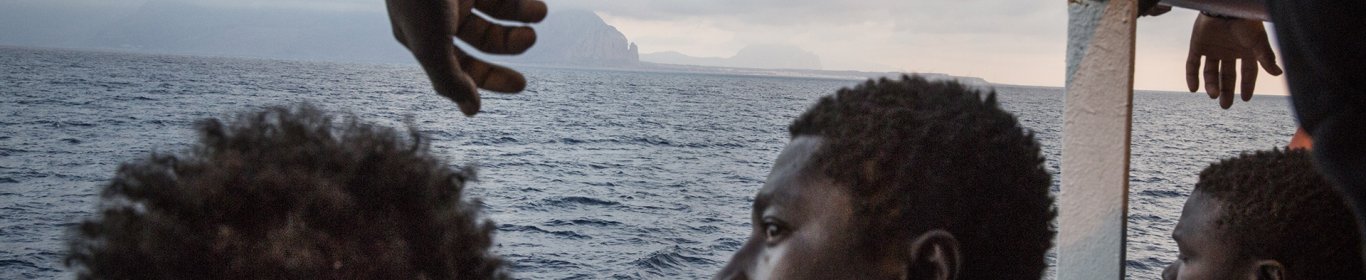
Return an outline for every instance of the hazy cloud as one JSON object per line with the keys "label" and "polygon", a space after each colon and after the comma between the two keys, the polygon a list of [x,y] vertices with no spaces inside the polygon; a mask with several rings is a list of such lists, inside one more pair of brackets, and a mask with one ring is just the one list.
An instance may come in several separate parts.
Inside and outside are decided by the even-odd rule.
{"label": "hazy cloud", "polygon": [[170,1],[202,5],[212,7],[244,8],[265,9],[298,9],[328,11],[343,11],[347,12],[366,11],[383,11],[384,5],[382,0],[154,0],[157,1]]}
{"label": "hazy cloud", "polygon": [[[981,0],[872,0],[852,1],[784,0],[547,0],[552,9],[584,9],[596,11],[640,45],[642,52],[675,51],[698,56],[726,57],[749,44],[780,43],[797,45],[820,55],[828,69],[896,70],[935,72],[979,76],[994,82],[1037,85],[1062,86],[1065,59],[1067,7],[1064,1]],[[1185,52],[1195,12],[1178,9],[1166,16],[1140,18],[1136,83],[1140,89],[1183,90]],[[1259,92],[1284,92],[1282,79],[1262,73]]]}
{"label": "hazy cloud", "polygon": [[[819,55],[826,69],[889,70],[935,72],[982,77],[994,82],[1039,85],[1062,86],[1066,35],[1067,8],[1064,1],[978,0],[873,0],[851,1],[808,0],[546,0],[552,9],[582,9],[595,11],[639,45],[642,52],[676,51],[695,56],[728,57],[750,44],[782,44],[796,46]],[[320,17],[344,32],[355,32],[358,40],[382,40],[367,48],[390,48],[393,42],[387,40],[383,0],[0,0],[0,44],[76,47],[108,33],[108,26],[118,26],[147,6],[181,5],[215,10],[236,11],[236,15],[295,13],[302,17]],[[1179,9],[1165,16],[1140,19],[1136,85],[1140,88],[1174,90],[1184,89],[1183,63],[1191,25],[1196,13]],[[1260,92],[1284,92],[1280,79],[1262,74]],[[137,19],[141,22],[165,22],[170,25],[206,26],[186,23],[195,19],[169,18]],[[307,32],[295,30],[291,34],[326,31],[329,27],[314,23]],[[258,25],[256,30],[270,30],[270,26]],[[300,36],[274,35],[292,39]]]}

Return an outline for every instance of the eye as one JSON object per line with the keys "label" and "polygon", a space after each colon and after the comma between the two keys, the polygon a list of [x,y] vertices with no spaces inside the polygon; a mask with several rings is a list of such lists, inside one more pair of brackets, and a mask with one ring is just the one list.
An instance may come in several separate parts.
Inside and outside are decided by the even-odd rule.
{"label": "eye", "polygon": [[783,223],[774,219],[765,219],[763,224],[766,236],[766,240],[769,242],[775,242],[781,239],[787,235],[790,229]]}

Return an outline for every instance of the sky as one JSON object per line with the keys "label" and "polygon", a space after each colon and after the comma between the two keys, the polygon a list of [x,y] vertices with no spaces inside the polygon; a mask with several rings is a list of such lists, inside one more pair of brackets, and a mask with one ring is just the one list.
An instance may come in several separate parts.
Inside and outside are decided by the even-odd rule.
{"label": "sky", "polygon": [[[995,83],[1062,87],[1064,82],[1067,11],[1065,1],[1029,0],[868,0],[852,1],[799,0],[548,0],[552,8],[576,8],[596,11],[640,46],[641,52],[675,51],[695,56],[727,57],[749,44],[792,44],[821,55],[823,66],[830,70],[847,70],[932,72],[979,77]],[[1145,17],[1139,20],[1136,49],[1135,88],[1145,90],[1186,91],[1184,68],[1192,25],[1199,12],[1177,8],[1159,17]],[[1285,94],[1284,79],[1261,72],[1256,92],[1270,94]]]}
{"label": "sky", "polygon": [[[583,9],[595,11],[639,46],[642,53],[674,51],[694,56],[729,57],[750,44],[783,44],[796,46],[819,55],[825,70],[842,70],[928,72],[980,77],[994,83],[1062,87],[1064,79],[1067,10],[1063,0],[884,0],[834,1],[822,0],[546,0],[551,9]],[[318,13],[383,15],[384,7],[382,0],[0,0],[0,44],[51,45],[75,34],[93,34],[100,21],[134,13],[148,2],[182,2],[206,7],[256,11],[310,11]],[[1142,90],[1185,91],[1184,66],[1191,27],[1197,13],[1179,8],[1165,15],[1139,19],[1135,88]],[[1279,94],[1286,92],[1283,78],[1262,73],[1258,80],[1258,93]],[[365,38],[382,38],[383,33]]]}

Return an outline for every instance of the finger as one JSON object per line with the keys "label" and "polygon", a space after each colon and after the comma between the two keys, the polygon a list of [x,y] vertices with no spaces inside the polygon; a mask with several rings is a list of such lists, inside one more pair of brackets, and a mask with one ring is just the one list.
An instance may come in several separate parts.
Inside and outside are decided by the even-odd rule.
{"label": "finger", "polygon": [[505,93],[516,93],[522,91],[526,85],[525,77],[521,74],[509,68],[488,63],[456,49],[455,54],[459,61],[464,73],[477,87],[496,92]]}
{"label": "finger", "polygon": [[1158,4],[1148,11],[1147,15],[1152,16],[1159,16],[1169,12],[1172,10],[1172,6],[1167,5],[1163,4]]}
{"label": "finger", "polygon": [[464,96],[464,100],[453,98],[452,99],[456,101],[462,112],[467,116],[473,116],[479,112],[481,107],[481,102],[478,91],[474,83],[468,75],[457,74],[456,80],[458,84],[457,90],[451,93],[455,95],[449,95],[448,97],[457,95]]}
{"label": "finger", "polygon": [[474,14],[467,14],[462,17],[457,25],[457,37],[482,51],[493,54],[518,54],[524,52],[536,42],[536,34],[531,28],[520,26],[512,27],[496,24]]}
{"label": "finger", "polygon": [[447,56],[436,59],[429,57],[425,59],[418,59],[428,75],[428,79],[432,79],[432,85],[438,94],[454,102],[467,117],[479,112],[479,95],[478,88],[469,76],[460,71],[458,60],[448,52]]}
{"label": "finger", "polygon": [[1232,89],[1230,89],[1221,91],[1221,95],[1219,97],[1219,101],[1221,108],[1225,109],[1229,109],[1233,103],[1234,97],[1234,93]]}
{"label": "finger", "polygon": [[480,109],[480,101],[476,85],[472,79],[466,74],[459,70],[460,67],[453,67],[456,62],[456,57],[450,57],[446,59],[450,62],[438,67],[427,67],[429,63],[421,61],[437,93],[451,100],[456,102],[462,112],[467,116],[474,116]]}
{"label": "finger", "polygon": [[1252,98],[1259,72],[1257,66],[1258,62],[1253,59],[1245,58],[1241,60],[1242,82],[1241,99],[1246,102]]}
{"label": "finger", "polygon": [[1234,90],[1236,86],[1237,70],[1236,59],[1220,60],[1220,102],[1222,107],[1226,109],[1232,105]]}
{"label": "finger", "polygon": [[1219,61],[1215,60],[1212,56],[1206,56],[1206,59],[1203,74],[1205,81],[1205,88],[1210,98],[1213,99],[1218,97],[1220,92],[1218,71]]}
{"label": "finger", "polygon": [[1262,40],[1260,45],[1257,49],[1256,53],[1258,61],[1268,73],[1274,76],[1280,76],[1284,71],[1277,65],[1276,61],[1275,54],[1267,40]]}
{"label": "finger", "polygon": [[456,57],[452,55],[451,50],[458,49],[449,42],[449,37],[441,36],[435,37],[445,37],[445,42],[431,40],[428,36],[408,38],[405,44],[413,53],[431,82],[434,89],[437,93],[457,103],[463,113],[468,116],[472,116],[478,112],[480,106],[477,89],[474,83],[463,73]]}
{"label": "finger", "polygon": [[449,7],[440,5],[448,3],[425,1],[402,1],[392,0],[386,2],[396,37],[415,57],[427,75],[437,93],[456,102],[464,114],[471,116],[478,112],[480,106],[476,86],[462,71],[452,50],[456,47],[452,44],[450,33],[452,20]]}
{"label": "finger", "polygon": [[1217,95],[1220,107],[1224,109],[1230,108],[1234,97],[1233,85],[1235,73],[1232,62],[1222,61],[1213,63],[1220,63],[1217,87],[1218,85],[1219,88]]}
{"label": "finger", "polygon": [[1193,93],[1199,89],[1199,79],[1198,74],[1200,63],[1200,56],[1192,50],[1188,56],[1185,67],[1186,73],[1186,80],[1189,91]]}
{"label": "finger", "polygon": [[547,13],[547,7],[544,2],[537,0],[474,0],[475,8],[487,15],[497,19],[523,22],[532,23],[539,22],[544,19]]}

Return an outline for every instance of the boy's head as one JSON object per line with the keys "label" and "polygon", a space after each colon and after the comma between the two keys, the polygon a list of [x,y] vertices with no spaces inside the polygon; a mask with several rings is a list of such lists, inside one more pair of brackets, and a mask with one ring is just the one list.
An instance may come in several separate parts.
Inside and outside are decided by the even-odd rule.
{"label": "boy's head", "polygon": [[1039,145],[1012,115],[1000,109],[992,92],[985,98],[955,82],[930,82],[918,77],[905,77],[901,80],[871,81],[823,98],[790,126],[791,141],[780,155],[754,203],[752,235],[717,278],[732,279],[878,279],[901,277],[916,279],[984,278],[1039,279],[1046,266],[1044,258],[1055,233],[1050,221],[1056,216],[1049,193],[1051,178],[1042,165]]}
{"label": "boy's head", "polygon": [[1313,167],[1310,154],[1303,150],[1250,152],[1212,165],[1202,172],[1194,190],[1184,206],[1181,217],[1173,233],[1180,252],[1179,258],[1164,271],[1164,279],[1363,279],[1359,240],[1351,214],[1342,198]]}
{"label": "boy's head", "polygon": [[243,115],[230,124],[211,119],[199,125],[199,143],[179,154],[158,154],[121,166],[111,183],[104,188],[98,216],[81,223],[71,244],[67,264],[83,279],[477,279],[505,278],[499,258],[488,253],[493,231],[489,221],[479,217],[478,203],[462,200],[465,181],[474,179],[472,170],[456,170],[431,155],[421,136],[413,132],[406,138],[392,129],[360,123],[353,117],[338,121],[307,105],[296,108],[275,108]]}

